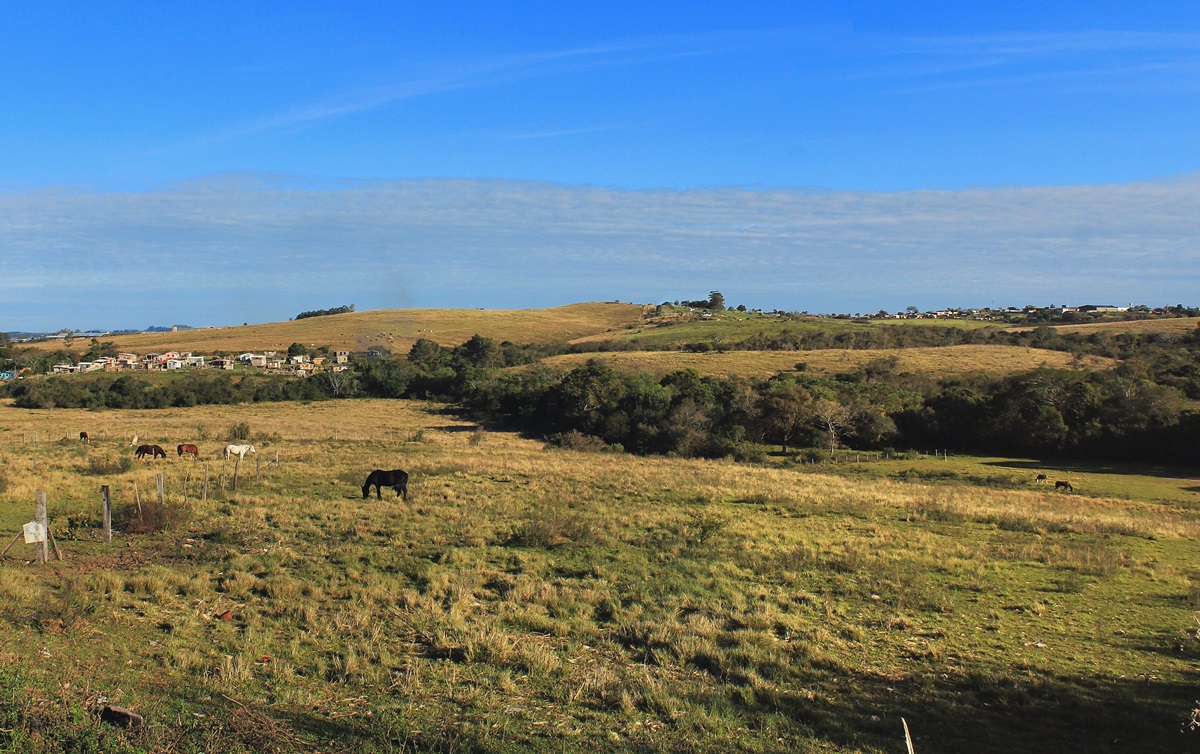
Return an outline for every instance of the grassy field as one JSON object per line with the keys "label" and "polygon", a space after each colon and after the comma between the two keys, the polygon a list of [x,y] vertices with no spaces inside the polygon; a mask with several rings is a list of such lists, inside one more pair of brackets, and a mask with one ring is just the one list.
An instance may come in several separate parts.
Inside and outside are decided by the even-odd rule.
{"label": "grassy field", "polygon": [[[1103,322],[1069,325],[1053,325],[1054,329],[1059,332],[1088,334],[1095,332],[1104,332],[1113,334],[1125,332],[1143,334],[1155,333],[1172,334],[1187,334],[1195,331],[1200,324],[1200,318],[1192,317]],[[1009,328],[1013,330],[1029,330],[1034,328]]]}
{"label": "grassy field", "polygon": [[614,352],[561,355],[542,360],[542,364],[570,369],[594,359],[616,369],[663,375],[678,369],[693,369],[702,375],[721,376],[733,375],[764,378],[795,369],[798,363],[804,363],[806,374],[829,376],[849,372],[873,360],[895,356],[897,360],[896,371],[948,377],[974,373],[985,373],[1000,376],[1032,370],[1041,367],[1063,368],[1108,369],[1115,365],[1114,360],[1097,357],[1076,358],[1070,353],[1015,346],[991,345],[964,345],[932,348],[790,351],[739,351],[696,353],[661,351]]}
{"label": "grassy field", "polygon": [[775,317],[770,315],[728,312],[709,318],[687,315],[658,317],[618,332],[579,337],[576,342],[616,339],[634,340],[650,348],[671,348],[683,343],[716,342],[735,343],[756,335],[775,336],[786,333],[824,332],[836,335],[884,331],[895,328],[922,326],[964,329],[1001,328],[1000,324],[970,320],[854,320],[815,316],[798,318]]}
{"label": "grassy field", "polygon": [[[478,334],[501,341],[528,343],[552,343],[621,330],[638,322],[644,309],[640,306],[620,303],[585,303],[545,309],[511,310],[400,309],[356,312],[284,322],[220,328],[208,328],[166,333],[144,333],[106,337],[120,350],[145,353],[173,350],[211,354],[216,351],[236,353],[270,350],[285,351],[292,342],[299,342],[309,347],[328,345],[335,349],[362,352],[379,345],[399,354],[406,353],[418,338],[425,338],[447,346],[457,346]],[[47,341],[30,345],[41,350],[55,350],[62,347],[62,341]],[[79,341],[75,348],[87,348],[87,341]]]}
{"label": "grassy field", "polygon": [[[14,532],[31,517],[35,490],[48,491],[53,530],[68,559],[35,566],[31,546],[19,543],[0,564],[0,616],[7,639],[0,653],[0,752],[413,752],[418,751],[903,752],[902,716],[908,721],[917,752],[1190,751],[1200,735],[1184,730],[1198,699],[1200,573],[1194,562],[1200,523],[1194,480],[1115,469],[1049,469],[1078,483],[1074,495],[1024,483],[1039,465],[1012,459],[908,459],[862,464],[781,467],[547,450],[539,443],[463,423],[424,403],[365,401],[160,410],[27,412],[0,406],[0,532]],[[375,467],[409,470],[411,499],[362,500],[359,485]],[[123,464],[131,434],[167,447],[195,441],[203,457]],[[231,466],[216,457],[230,429],[245,424],[260,452],[242,464],[235,493]],[[111,485],[122,532],[107,546],[95,536],[100,484]],[[89,714],[107,702],[144,715],[145,727],[124,731]],[[157,472],[166,480],[164,509],[151,498]],[[135,482],[144,506],[140,520],[132,509]],[[88,448],[75,439],[81,429],[97,440]],[[206,468],[210,497],[199,501]]]}

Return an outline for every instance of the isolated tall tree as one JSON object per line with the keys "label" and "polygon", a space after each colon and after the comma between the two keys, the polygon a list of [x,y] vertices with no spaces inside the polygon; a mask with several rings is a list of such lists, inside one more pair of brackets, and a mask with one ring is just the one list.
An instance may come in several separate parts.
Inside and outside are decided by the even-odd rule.
{"label": "isolated tall tree", "polygon": [[770,383],[760,403],[760,410],[766,432],[781,444],[781,452],[786,454],[789,446],[793,441],[813,419],[813,404],[811,394],[804,388],[792,381]]}
{"label": "isolated tall tree", "polygon": [[709,297],[707,308],[712,311],[722,312],[726,309],[724,296],[718,291],[711,291]]}

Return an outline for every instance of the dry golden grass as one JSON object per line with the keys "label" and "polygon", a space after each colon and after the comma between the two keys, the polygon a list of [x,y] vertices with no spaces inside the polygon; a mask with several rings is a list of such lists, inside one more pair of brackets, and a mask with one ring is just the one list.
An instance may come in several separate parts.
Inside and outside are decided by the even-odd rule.
{"label": "dry golden grass", "polygon": [[[1200,324],[1200,317],[1184,317],[1182,318],[1171,318],[1064,325],[1055,325],[1054,329],[1059,332],[1088,334],[1094,332],[1120,333],[1124,332],[1142,334],[1158,333],[1175,334],[1186,334],[1194,332]],[[1029,327],[1007,328],[1013,331],[1027,331],[1035,328]]]}
{"label": "dry golden grass", "polygon": [[[640,320],[643,310],[640,305],[620,303],[583,303],[545,309],[511,310],[400,309],[357,312],[292,321],[231,327],[201,329],[167,333],[145,333],[107,337],[119,350],[143,353],[173,350],[207,353],[222,351],[233,353],[286,349],[293,341],[309,346],[330,346],[335,349],[362,352],[379,345],[397,353],[406,353],[416,339],[425,338],[447,346],[457,346],[477,334],[497,340],[524,343],[561,342],[623,328]],[[55,350],[62,347],[61,340],[31,344],[39,350]],[[86,342],[76,342],[75,349],[86,348]]]}
{"label": "dry golden grass", "polygon": [[991,345],[960,345],[957,346],[898,349],[791,351],[739,351],[699,353],[668,351],[621,352],[561,355],[544,360],[543,364],[572,368],[593,359],[619,370],[649,372],[660,376],[678,369],[693,369],[703,375],[721,376],[764,377],[794,369],[798,362],[807,363],[806,374],[828,376],[851,371],[875,359],[894,356],[898,359],[896,371],[944,376],[978,373],[1006,375],[1044,367],[1058,368],[1107,369],[1115,364],[1115,360],[1091,356],[1080,359],[1064,352],[1015,346]]}
{"label": "dry golden grass", "polygon": [[[1,689],[26,699],[28,689],[51,688],[60,716],[6,713],[5,728],[58,741],[92,730],[68,711],[97,692],[153,721],[138,751],[188,751],[161,736],[180,727],[211,751],[615,751],[887,751],[900,734],[899,716],[921,700],[921,735],[938,750],[1055,752],[1068,733],[1081,750],[1103,750],[1116,726],[1156,745],[1179,733],[1165,699],[1194,675],[1192,549],[1200,521],[1191,509],[1033,488],[1016,490],[849,477],[800,469],[556,450],[514,434],[482,431],[422,402],[362,400],[140,411],[23,411],[0,405],[0,463],[10,487],[0,498],[0,525],[9,532],[29,517],[33,489],[47,486],[54,518],[96,508],[101,477],[86,473],[89,454],[127,452],[130,433],[163,445],[195,440],[212,470],[224,430],[246,421],[263,458],[281,458],[257,481],[199,504],[192,481],[188,527],[153,535],[121,534],[113,546],[85,539],[61,542],[70,559],[47,567],[26,566],[11,554],[0,566],[0,626],[25,675]],[[171,456],[112,479],[122,503],[130,483],[166,474],[170,505],[180,500],[181,476],[200,465]],[[361,479],[373,467],[410,470],[410,499],[361,500]],[[77,443],[80,428],[98,438],[89,449]],[[1117,706],[1094,699],[1128,692]]]}

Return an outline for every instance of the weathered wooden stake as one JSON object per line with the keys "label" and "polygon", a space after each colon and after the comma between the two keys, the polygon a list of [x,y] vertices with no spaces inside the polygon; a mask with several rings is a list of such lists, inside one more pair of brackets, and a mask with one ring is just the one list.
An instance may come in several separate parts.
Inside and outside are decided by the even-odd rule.
{"label": "weathered wooden stake", "polygon": [[235,462],[235,466],[233,474],[233,490],[236,494],[238,487],[238,475],[240,464],[241,458],[238,458]]}
{"label": "weathered wooden stake", "polygon": [[[47,500],[45,491],[37,491],[35,496],[36,506],[35,520],[48,534]],[[36,543],[36,561],[39,563],[46,563],[48,559],[47,541],[41,541]]]}
{"label": "weathered wooden stake", "polygon": [[207,464],[205,464],[204,471],[204,478],[203,487],[202,502],[207,502],[208,492],[208,484],[209,468]]}
{"label": "weathered wooden stake", "polygon": [[164,495],[164,474],[160,473],[156,475],[158,503],[160,510],[162,509],[165,504]]}
{"label": "weathered wooden stake", "polygon": [[255,466],[256,484],[260,484],[260,458],[256,453],[255,460]]}
{"label": "weathered wooden stake", "polygon": [[48,527],[47,532],[47,537],[56,560],[63,560],[63,556],[52,533]]}
{"label": "weathered wooden stake", "polygon": [[139,522],[144,523],[142,506],[141,504],[139,490],[136,482],[133,483],[135,497],[135,501],[138,512]]}
{"label": "weathered wooden stake", "polygon": [[104,483],[101,487],[103,505],[102,511],[103,533],[103,538],[106,543],[111,542],[112,535],[111,526],[111,509],[110,486]]}
{"label": "weathered wooden stake", "polygon": [[23,538],[23,530],[18,532],[10,542],[4,549],[3,551],[0,551],[0,557],[3,557],[14,544],[19,540]]}

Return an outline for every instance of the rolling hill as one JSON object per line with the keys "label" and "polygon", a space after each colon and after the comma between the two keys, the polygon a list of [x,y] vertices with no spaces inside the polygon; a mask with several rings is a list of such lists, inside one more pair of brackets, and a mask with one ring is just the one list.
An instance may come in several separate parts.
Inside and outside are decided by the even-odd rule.
{"label": "rolling hill", "polygon": [[[377,347],[387,348],[394,353],[406,353],[417,339],[425,338],[447,346],[459,345],[476,334],[504,341],[527,343],[552,343],[603,334],[637,324],[643,312],[643,306],[623,303],[583,303],[552,308],[519,310],[401,309],[355,312],[283,322],[219,328],[207,328],[165,333],[143,333],[105,337],[120,349],[140,353],[174,350],[204,353],[285,350],[292,342],[362,352]],[[62,347],[61,340],[30,344],[39,350],[56,350]],[[86,347],[86,342],[75,341],[76,351]]]}

